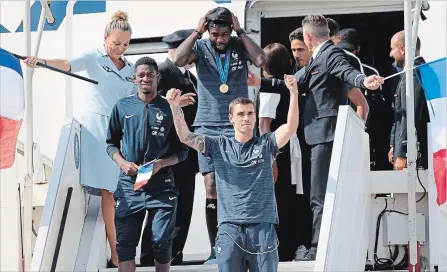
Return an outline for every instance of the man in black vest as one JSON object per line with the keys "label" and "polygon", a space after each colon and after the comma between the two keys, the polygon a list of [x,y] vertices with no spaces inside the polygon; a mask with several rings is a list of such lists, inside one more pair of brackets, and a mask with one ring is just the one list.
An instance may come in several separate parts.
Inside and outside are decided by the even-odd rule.
{"label": "man in black vest", "polygon": [[[178,199],[176,219],[176,224],[173,235],[174,238],[172,248],[172,253],[173,259],[171,265],[181,265],[183,261],[183,250],[186,242],[192,216],[195,187],[195,177],[198,172],[197,153],[194,149],[190,148],[187,159],[173,167],[175,184],[178,191]],[[167,59],[159,65],[159,72],[161,77],[158,90],[160,95],[165,96],[168,90],[173,88],[182,90],[183,94],[188,93],[192,93],[196,94],[197,78],[188,70],[194,66],[178,67],[171,61],[176,48],[188,37],[191,35],[194,29],[189,30],[179,30],[163,38],[163,42],[167,44],[169,49]],[[151,236],[151,228],[145,227],[142,239],[142,245],[140,262],[142,266],[153,266],[153,257],[150,238]],[[197,109],[197,104],[193,104],[182,108],[184,113],[186,122],[190,129],[194,121]]]}
{"label": "man in black vest", "polygon": [[[371,112],[366,123],[366,130],[370,137],[370,154],[371,170],[391,170],[388,161],[389,137],[391,126],[387,121],[392,114],[391,107],[386,105],[382,90],[379,89],[374,91],[362,90],[366,98],[371,111]],[[357,56],[361,50],[359,33],[355,29],[351,28],[345,28],[340,31],[340,41],[337,46],[341,48],[347,52]],[[366,76],[375,75],[380,76],[379,72],[374,68],[363,63],[361,63],[364,72]]]}
{"label": "man in black vest", "polygon": [[[407,167],[407,143],[406,88],[406,75],[404,72],[401,77],[397,87],[394,102],[395,107],[394,111],[393,140],[390,152],[393,153],[394,166],[395,170],[402,170]],[[418,78],[421,78],[418,68],[413,70],[414,94],[414,124],[416,131],[417,140],[419,144],[420,157],[417,162],[417,166],[420,166],[427,170],[428,166],[427,126],[429,120],[429,114],[424,91]],[[390,57],[394,58],[397,67],[404,68],[406,64],[405,59],[405,33],[404,31],[400,31],[393,36],[391,40],[391,48]],[[418,36],[416,44],[416,49],[414,62],[414,66],[422,65],[426,63],[424,59],[420,54],[421,42]]]}
{"label": "man in black vest", "polygon": [[357,113],[362,119],[366,120],[369,108],[363,95],[359,89],[378,89],[383,82],[383,78],[374,75],[367,77],[350,65],[343,50],[333,44],[329,36],[328,22],[323,15],[307,15],[302,22],[305,43],[313,53],[311,60],[299,82],[299,88],[307,88],[307,94],[304,117],[304,126],[306,142],[311,146],[312,159],[311,176],[311,207],[313,215],[313,236],[310,249],[300,260],[315,260],[317,249],[329,170],[334,137],[339,106],[344,104],[343,93],[343,84],[348,83],[354,87],[349,90],[348,96],[350,100],[356,107]]}

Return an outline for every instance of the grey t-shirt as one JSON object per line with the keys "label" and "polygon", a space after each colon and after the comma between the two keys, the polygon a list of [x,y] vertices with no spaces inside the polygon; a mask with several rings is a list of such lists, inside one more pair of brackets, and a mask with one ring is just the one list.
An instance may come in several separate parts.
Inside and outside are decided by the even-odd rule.
{"label": "grey t-shirt", "polygon": [[218,202],[218,225],[226,222],[240,224],[248,224],[267,223],[278,224],[278,220],[272,166],[273,161],[279,152],[274,133],[267,133],[260,137],[256,137],[245,143],[240,143],[233,137],[229,138],[224,136],[205,136],[205,151],[204,155],[213,159],[215,168],[216,182]]}
{"label": "grey t-shirt", "polygon": [[[221,93],[219,89],[221,82],[215,58],[215,51],[210,39],[197,40],[192,50],[196,53],[197,89],[198,109],[193,126],[226,126],[231,125],[228,118],[229,111],[228,107],[232,100],[239,97],[248,97],[248,91],[247,78],[248,80],[247,52],[241,39],[237,37],[231,37],[230,45],[231,49],[231,53],[228,76],[226,84],[230,87],[228,93]],[[224,53],[221,57],[222,66],[226,62]]]}

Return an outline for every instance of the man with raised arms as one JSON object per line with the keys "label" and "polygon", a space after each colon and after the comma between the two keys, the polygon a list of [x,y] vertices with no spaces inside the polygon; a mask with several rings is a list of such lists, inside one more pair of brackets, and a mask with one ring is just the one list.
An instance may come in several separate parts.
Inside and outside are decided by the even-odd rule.
{"label": "man with raised arms", "polygon": [[263,271],[268,272],[277,271],[278,265],[277,238],[275,229],[278,219],[274,188],[272,164],[279,152],[279,148],[284,146],[296,132],[298,125],[298,91],[295,76],[285,75],[285,81],[290,93],[289,110],[286,123],[273,132],[265,134],[259,137],[255,137],[253,132],[256,119],[253,102],[247,98],[236,98],[229,105],[229,120],[234,128],[234,135],[230,137],[222,135],[216,136],[210,136],[191,132],[186,124],[180,104],[180,90],[172,89],[167,93],[167,98],[172,110],[175,127],[180,140],[185,144],[197,150],[202,154],[214,161],[218,202],[218,232],[216,242],[216,254],[219,271]]}

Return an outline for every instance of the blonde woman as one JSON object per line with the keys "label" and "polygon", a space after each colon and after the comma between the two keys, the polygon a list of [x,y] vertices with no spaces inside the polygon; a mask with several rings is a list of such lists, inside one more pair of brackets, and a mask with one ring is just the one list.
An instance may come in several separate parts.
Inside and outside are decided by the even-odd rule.
{"label": "blonde woman", "polygon": [[111,258],[108,263],[108,267],[118,267],[118,257],[116,251],[116,235],[114,219],[115,212],[114,208],[115,204],[113,193],[116,189],[119,172],[118,166],[110,160],[106,152],[106,145],[105,141],[110,114],[117,100],[131,94],[134,86],[133,81],[134,65],[126,60],[123,55],[129,45],[132,31],[127,14],[121,11],[117,11],[112,16],[111,21],[105,26],[104,44],[96,49],[85,53],[78,57],[71,60],[26,58],[25,63],[31,67],[37,68],[36,62],[44,63],[63,70],[73,72],[86,71],[90,78],[98,81],[98,85],[90,84],[86,111],[82,118],[81,145],[81,183],[90,194],[102,196],[102,212],[106,228],[106,232],[111,250]]}

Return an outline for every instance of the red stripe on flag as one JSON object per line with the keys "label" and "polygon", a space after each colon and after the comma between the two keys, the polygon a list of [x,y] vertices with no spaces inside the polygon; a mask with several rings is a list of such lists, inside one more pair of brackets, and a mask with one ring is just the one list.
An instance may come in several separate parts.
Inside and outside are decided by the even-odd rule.
{"label": "red stripe on flag", "polygon": [[446,149],[443,149],[433,153],[433,155],[434,177],[437,189],[437,201],[438,205],[443,205],[446,201]]}
{"label": "red stripe on flag", "polygon": [[14,163],[16,151],[16,147],[18,135],[22,122],[22,120],[13,120],[2,117],[0,117],[0,169],[5,169],[11,167]]}

